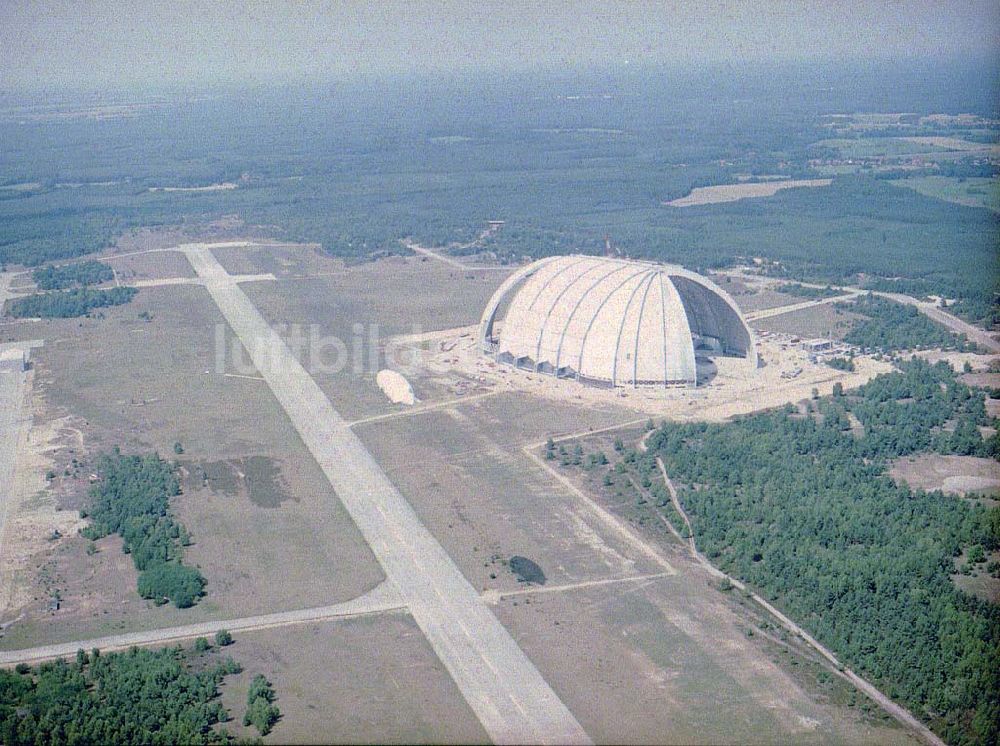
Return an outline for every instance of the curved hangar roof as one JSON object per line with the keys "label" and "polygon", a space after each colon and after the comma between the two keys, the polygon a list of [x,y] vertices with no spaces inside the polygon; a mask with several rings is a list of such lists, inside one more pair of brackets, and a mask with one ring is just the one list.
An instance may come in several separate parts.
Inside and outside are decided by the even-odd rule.
{"label": "curved hangar roof", "polygon": [[[497,360],[533,370],[603,386],[696,385],[695,343],[724,354],[745,357],[754,369],[758,363],[752,334],[731,298],[722,289],[705,278],[680,267],[613,258],[586,256],[557,256],[536,261],[510,276],[494,295],[483,314],[480,327],[480,346],[484,352],[495,355]],[[499,336],[493,334],[498,307],[510,297],[510,304]]]}

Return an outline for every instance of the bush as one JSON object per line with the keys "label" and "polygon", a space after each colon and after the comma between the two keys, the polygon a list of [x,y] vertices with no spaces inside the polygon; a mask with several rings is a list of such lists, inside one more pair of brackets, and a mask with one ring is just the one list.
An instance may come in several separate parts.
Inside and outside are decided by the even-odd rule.
{"label": "bush", "polygon": [[224,647],[233,643],[233,639],[228,630],[222,629],[215,633],[215,642],[217,646]]}
{"label": "bush", "polygon": [[247,697],[248,706],[243,721],[244,726],[253,725],[262,736],[267,735],[280,716],[280,712],[273,703],[276,697],[271,684],[262,674],[256,674],[251,682]]}
{"label": "bush", "polygon": [[[840,357],[833,357],[826,361],[827,365],[832,368],[843,371],[851,372],[855,372],[855,362],[851,359]],[[842,391],[842,385],[841,387],[841,393]]]}
{"label": "bush", "polygon": [[141,573],[138,580],[138,592],[143,597],[161,603],[163,599],[168,599],[179,608],[187,608],[193,605],[204,592],[205,580],[197,569],[174,562],[157,564]]}

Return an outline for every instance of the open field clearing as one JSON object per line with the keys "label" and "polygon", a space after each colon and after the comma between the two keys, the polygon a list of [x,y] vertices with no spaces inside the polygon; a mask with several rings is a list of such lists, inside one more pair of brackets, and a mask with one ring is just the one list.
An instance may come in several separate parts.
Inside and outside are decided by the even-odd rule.
{"label": "open field clearing", "polygon": [[[223,702],[239,715],[246,706],[246,692],[253,674],[261,671],[274,685],[283,717],[264,743],[334,743],[357,742],[384,743],[483,743],[489,739],[410,616],[403,613],[234,635],[235,643],[229,650],[244,666],[244,673],[227,680],[222,692]],[[256,737],[257,733],[234,722],[230,731],[239,736]]]}
{"label": "open field clearing", "polygon": [[[544,422],[548,420],[553,431],[587,429],[586,420],[573,416],[570,407],[540,406],[529,397],[504,396],[388,421],[370,423],[355,428],[381,464],[479,592],[517,590],[519,583],[502,561],[519,554],[539,563],[552,585],[670,570],[612,537],[605,537],[601,519],[574,503],[569,494],[519,449],[526,435],[531,441],[545,438]],[[593,427],[625,421],[622,415],[590,418]],[[525,414],[534,425],[526,434],[517,419]],[[540,408],[549,418],[537,416]]]}
{"label": "open field clearing", "polygon": [[[389,259],[350,267],[345,273],[287,282],[247,284],[243,289],[270,324],[300,325],[308,336],[314,324],[317,338],[341,340],[347,349],[341,357],[332,341],[317,353],[319,366],[312,365],[312,359],[303,361],[332,403],[345,418],[351,420],[398,411],[404,405],[392,405],[379,390],[374,380],[379,369],[394,366],[385,359],[385,347],[392,336],[433,331],[477,323],[482,309],[508,269],[468,274],[431,260]],[[456,390],[431,379],[413,380],[414,395],[424,403],[456,397]],[[336,366],[339,357],[343,365]]]}
{"label": "open field clearing", "polygon": [[823,337],[837,340],[842,339],[854,321],[865,318],[857,314],[837,308],[831,303],[823,303],[799,310],[760,319],[752,323],[755,329],[776,333],[793,335],[805,338]]}
{"label": "open field clearing", "polygon": [[[661,529],[629,527],[625,536],[604,515],[627,526],[633,521],[627,506],[607,505],[597,510],[525,453],[522,444],[544,440],[547,435],[600,429],[607,422],[628,417],[628,412],[579,407],[512,393],[425,413],[359,425],[355,428],[427,525],[438,536],[467,578],[495,604],[496,612],[595,741],[760,743],[781,740],[801,742],[907,741],[902,731],[865,722],[783,671],[785,663],[758,640],[747,639],[740,611]],[[515,554],[535,561],[546,575],[544,586],[520,584],[507,564]]]}
{"label": "open field clearing", "polygon": [[112,255],[102,259],[114,268],[119,281],[126,284],[136,280],[150,280],[172,278],[194,278],[195,274],[183,256],[174,251],[154,251],[149,253],[131,254],[119,257]]}
{"label": "open field clearing", "polygon": [[770,181],[755,183],[741,183],[694,188],[688,196],[663,203],[669,206],[676,207],[683,207],[730,202],[751,198],[766,197],[771,196],[784,189],[808,187],[820,187],[827,186],[831,183],[832,179],[807,179],[805,180],[792,180]]}
{"label": "open field clearing", "polygon": [[997,146],[989,143],[982,143],[969,141],[954,137],[944,136],[913,136],[901,138],[902,140],[928,146],[939,149],[969,151],[993,151],[997,150]]}
{"label": "open field clearing", "polygon": [[[318,605],[353,598],[378,584],[383,577],[366,545],[266,387],[260,381],[218,375],[214,370],[215,325],[223,322],[204,290],[195,286],[143,290],[132,305],[113,309],[103,318],[46,322],[47,346],[35,351],[36,383],[44,407],[36,416],[40,425],[72,414],[79,441],[68,430],[55,458],[64,502],[78,507],[87,488],[87,463],[96,453],[120,444],[126,452],[153,449],[177,459],[191,473],[198,464],[264,458],[280,496],[254,501],[249,489],[228,494],[223,486],[185,481],[185,494],[173,500],[174,510],[195,537],[185,556],[208,578],[208,596],[192,609],[156,608],[138,598],[131,560],[119,552],[111,538],[103,540],[96,555],[86,556],[84,539],[74,536],[44,543],[18,582],[37,588],[42,570],[65,600],[58,612],[47,613],[47,595],[39,596],[25,618],[8,628],[1,645],[7,649],[86,636]],[[60,475],[72,457],[84,460],[78,478]],[[7,328],[34,336],[40,326],[23,323]],[[184,455],[174,456],[173,443],[183,442]],[[8,608],[3,623],[22,613]],[[154,318],[149,323],[137,317],[144,309]]]}
{"label": "open field clearing", "polygon": [[219,248],[214,251],[219,261],[230,274],[247,274],[270,273],[280,278],[290,278],[337,273],[344,271],[345,266],[342,260],[336,259],[322,253],[317,246],[262,242],[256,245],[236,248]]}
{"label": "open field clearing", "polygon": [[[744,294],[733,295],[733,299],[744,314],[793,305],[803,302],[802,298],[765,287],[761,291]],[[728,289],[726,285],[722,286]]]}
{"label": "open field clearing", "polygon": [[855,291],[825,298],[805,300],[799,300],[795,303],[767,308],[747,313],[746,317],[747,321],[754,323],[764,319],[776,316],[795,313],[795,312],[809,309],[819,306],[850,301],[858,297],[860,293]]}
{"label": "open field clearing", "polygon": [[150,187],[148,191],[153,192],[163,192],[194,193],[222,191],[226,191],[238,188],[239,184],[232,182],[224,182],[209,185],[190,187],[164,186],[158,187]]}
{"label": "open field clearing", "polygon": [[879,137],[875,138],[837,138],[825,139],[812,144],[810,148],[831,148],[836,149],[842,158],[866,158],[907,156],[934,152],[939,150],[948,149],[941,146],[926,142],[921,142],[919,138],[900,138]]}
{"label": "open field clearing", "polygon": [[906,482],[911,488],[929,491],[936,490],[963,495],[970,493],[993,495],[1000,494],[1000,464],[990,459],[966,456],[923,454],[918,456],[899,459],[892,467],[889,473],[898,482]]}
{"label": "open field clearing", "polygon": [[976,207],[984,207],[996,212],[1000,212],[1000,184],[997,179],[977,177],[958,178],[942,176],[919,176],[890,182],[897,186],[911,189],[921,194],[957,204]]}

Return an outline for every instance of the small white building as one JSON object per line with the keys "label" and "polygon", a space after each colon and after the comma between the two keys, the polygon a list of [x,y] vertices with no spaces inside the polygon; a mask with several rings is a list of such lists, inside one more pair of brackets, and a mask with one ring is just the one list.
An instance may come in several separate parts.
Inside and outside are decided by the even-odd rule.
{"label": "small white building", "polygon": [[4,350],[0,350],[0,371],[22,372],[26,370],[28,361],[27,352],[20,348],[9,348]]}
{"label": "small white building", "polygon": [[817,338],[804,341],[802,344],[803,349],[811,353],[817,353],[831,350],[833,346],[833,342],[828,339]]}

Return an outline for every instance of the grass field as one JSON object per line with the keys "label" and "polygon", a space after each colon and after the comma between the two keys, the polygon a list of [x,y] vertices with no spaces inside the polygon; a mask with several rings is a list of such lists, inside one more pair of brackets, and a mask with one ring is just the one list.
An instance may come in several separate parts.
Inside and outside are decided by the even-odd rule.
{"label": "grass field", "polygon": [[918,142],[902,138],[879,137],[853,139],[835,138],[821,140],[809,146],[814,148],[823,147],[837,149],[841,158],[861,158],[894,157],[934,152],[949,149],[944,147],[930,143]]}
{"label": "grass field", "polygon": [[[279,468],[276,476],[289,498],[272,507],[255,503],[248,492],[236,494],[191,485],[172,505],[196,541],[185,553],[190,563],[199,565],[209,584],[207,597],[193,609],[154,608],[135,594],[135,570],[108,538],[96,555],[87,556],[83,538],[71,536],[45,549],[22,582],[37,583],[42,568],[55,579],[65,603],[56,615],[46,613],[47,596],[37,597],[26,618],[11,626],[0,644],[7,648],[215,618],[224,618],[326,604],[355,597],[379,583],[383,576],[359,533],[266,387],[258,381],[224,376],[214,372],[214,335],[221,318],[203,289],[195,287],[145,289],[131,306],[112,310],[105,318],[18,325],[17,333],[47,336],[46,346],[35,356],[36,384],[46,403],[39,420],[71,414],[84,444],[66,444],[57,456],[57,472],[74,457],[84,461],[76,494],[86,491],[87,462],[98,452],[119,445],[126,451],[156,450],[187,468],[196,463],[263,458]],[[175,442],[182,442],[185,453],[178,457],[171,451]],[[143,310],[152,315],[150,323],[137,318]],[[4,622],[21,612],[12,608]]]}
{"label": "grass field", "polygon": [[244,665],[244,673],[226,680],[221,697],[236,719],[226,727],[235,735],[252,739],[259,735],[251,728],[243,728],[240,723],[246,704],[246,693],[253,674],[262,673],[274,684],[282,717],[264,743],[483,743],[489,739],[411,618],[403,613],[294,627],[236,635],[234,645],[225,650]]}
{"label": "grass field", "polygon": [[159,279],[180,277],[192,279],[195,275],[189,264],[181,254],[169,251],[136,254],[114,258],[105,259],[115,270],[119,281],[126,284],[130,281]]}
{"label": "grass field", "polygon": [[1000,212],[1000,183],[997,179],[975,177],[961,178],[941,176],[922,176],[894,181],[895,185],[911,189],[923,195],[962,205],[977,207],[985,207],[995,212]]}
{"label": "grass field", "polygon": [[804,180],[785,180],[748,183],[728,184],[696,188],[687,196],[664,203],[672,207],[682,207],[730,202],[751,198],[768,197],[773,195],[782,190],[794,188],[817,187],[829,186],[831,179],[808,179]]}
{"label": "grass field", "polygon": [[[636,512],[634,495],[603,503],[603,513],[523,450],[551,435],[594,431],[636,420],[636,413],[614,401],[599,405],[543,399],[523,391],[509,391],[416,413],[389,403],[374,384],[372,365],[316,376],[344,416],[395,415],[355,426],[356,432],[473,586],[493,604],[497,615],[595,741],[760,743],[767,742],[901,742],[903,732],[848,706],[843,693],[799,672],[811,664],[793,644],[746,634],[755,617],[740,598],[721,592],[665,532]],[[174,502],[178,516],[195,535],[186,557],[209,579],[208,596],[190,611],[152,607],[134,594],[135,570],[111,536],[90,556],[80,538],[61,539],[38,554],[30,581],[59,587],[65,603],[58,612],[46,612],[44,593],[8,631],[1,645],[10,649],[43,642],[324,604],[360,595],[381,580],[381,571],[262,381],[221,375],[214,369],[216,310],[200,286],[144,289],[133,305],[108,312],[105,318],[14,325],[9,333],[48,339],[35,368],[47,418],[70,415],[81,433],[85,464],[94,451],[120,443],[127,450],[155,449],[173,459],[173,443],[182,442],[185,493]],[[261,671],[275,683],[284,719],[267,740],[482,741],[479,725],[408,616],[390,615],[252,633],[239,638],[234,652],[247,670],[223,694],[239,720],[249,675]],[[465,273],[438,262],[396,259],[351,267],[345,273],[245,284],[247,293],[273,323],[318,324],[324,334],[353,335],[355,325],[378,325],[385,335],[473,324],[504,273]],[[536,561],[546,576],[546,585],[526,587],[509,568],[515,554]],[[447,384],[428,374],[415,376],[414,386],[427,405],[453,397]],[[231,266],[257,273],[267,257],[228,257]],[[596,440],[609,449],[611,434]],[[60,464],[71,456],[64,444]]]}
{"label": "grass field", "polygon": [[[353,266],[345,272],[294,280],[244,285],[247,295],[271,324],[302,325],[307,331],[314,324],[319,337],[336,337],[346,345],[346,363],[340,372],[314,371],[316,381],[345,418],[354,419],[387,413],[396,409],[379,390],[374,379],[378,370],[385,367],[384,347],[391,336],[451,328],[477,323],[482,309],[509,269],[485,272],[466,273],[439,262],[397,258]],[[415,392],[419,399],[450,398],[447,391],[429,380],[416,385]],[[339,354],[331,348],[317,353],[322,363],[332,365]],[[252,264],[243,266],[259,271],[262,265]],[[337,261],[326,259],[330,267],[340,266]],[[370,342],[372,334],[377,338],[373,348]]]}
{"label": "grass field", "polygon": [[832,302],[754,321],[751,325],[756,329],[799,336],[805,338],[814,338],[818,337],[840,339],[847,333],[852,322],[863,317],[857,314],[837,308]]}
{"label": "grass field", "polygon": [[[750,639],[739,601],[715,589],[710,578],[696,567],[662,528],[648,523],[641,532],[679,573],[664,576],[662,567],[600,519],[580,498],[525,455],[520,446],[561,432],[586,431],[635,416],[612,409],[582,412],[571,405],[543,402],[523,393],[484,399],[432,412],[369,423],[356,430],[474,586],[497,599],[496,612],[595,741],[758,743],[778,741],[813,742],[905,741],[902,732],[869,720],[836,703],[834,694],[791,676],[786,669],[805,664],[781,659],[762,639]],[[504,562],[515,554],[534,560],[547,576],[544,586],[524,587]],[[635,520],[630,499],[605,505],[629,524]],[[609,450],[611,435],[594,437]]]}

